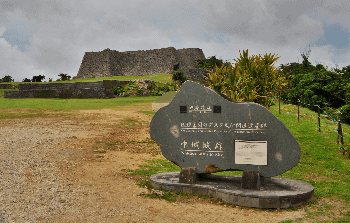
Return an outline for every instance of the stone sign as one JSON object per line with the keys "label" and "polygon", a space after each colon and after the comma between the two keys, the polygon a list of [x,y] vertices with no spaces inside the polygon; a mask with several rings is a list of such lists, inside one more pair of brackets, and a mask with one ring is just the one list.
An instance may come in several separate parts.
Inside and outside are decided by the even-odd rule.
{"label": "stone sign", "polygon": [[154,116],[150,124],[150,136],[158,143],[165,158],[173,162],[190,173],[204,174],[223,171],[240,170],[244,171],[243,175],[247,176],[251,173],[257,173],[262,177],[270,177],[282,174],[298,164],[300,157],[300,146],[294,137],[282,122],[267,109],[259,104],[253,103],[236,102],[228,97],[209,88],[192,81],[186,81],[170,103],[166,106],[159,109]]}

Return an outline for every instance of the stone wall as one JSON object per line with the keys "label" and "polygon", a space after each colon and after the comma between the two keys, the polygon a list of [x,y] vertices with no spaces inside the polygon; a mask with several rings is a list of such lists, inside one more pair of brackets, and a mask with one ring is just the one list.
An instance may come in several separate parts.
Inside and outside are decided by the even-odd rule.
{"label": "stone wall", "polygon": [[105,88],[102,81],[97,82],[87,82],[65,83],[57,83],[41,84],[33,83],[23,84],[19,84],[19,91],[4,91],[4,98],[114,98],[114,92],[113,88]]}
{"label": "stone wall", "polygon": [[6,84],[0,84],[0,89],[18,89],[18,85]]}
{"label": "stone wall", "polygon": [[54,90],[35,90],[13,91],[5,91],[4,93],[4,97],[7,98],[81,98],[114,98],[114,94],[113,90],[104,88],[102,89],[76,89]]}
{"label": "stone wall", "polygon": [[83,89],[90,88],[88,89],[98,88],[102,88],[103,86],[103,81],[98,81],[96,82],[85,82],[65,83],[55,83],[41,84],[35,83],[19,84],[19,89],[20,91],[29,90],[40,90],[44,89],[55,90],[77,89]]}
{"label": "stone wall", "polygon": [[198,63],[194,61],[200,59],[205,59],[203,51],[198,48],[176,49],[172,47],[158,49],[121,52],[114,50],[106,49],[101,52],[86,52],[84,56],[79,70],[77,76],[73,79],[103,77],[114,76],[128,76],[132,75],[139,76],[150,75],[162,73],[170,74],[174,74],[174,66],[178,65],[177,70],[187,70],[194,68]]}
{"label": "stone wall", "polygon": [[118,87],[120,85],[125,85],[129,83],[131,81],[126,81],[110,80],[103,80],[103,87],[108,89],[112,89],[114,87]]}
{"label": "stone wall", "polygon": [[[19,91],[4,91],[4,98],[115,98],[114,91],[113,87],[117,87],[120,85],[126,85],[131,81],[106,80],[101,81],[93,82],[60,83],[56,83],[42,84],[34,83],[18,84]],[[139,88],[144,90],[144,92],[135,94],[125,93],[121,97],[136,96],[150,96],[151,94],[149,90],[147,90],[147,85],[156,83],[154,81],[149,79],[143,80],[134,80],[136,84],[140,85]],[[137,86],[129,86],[133,88]]]}

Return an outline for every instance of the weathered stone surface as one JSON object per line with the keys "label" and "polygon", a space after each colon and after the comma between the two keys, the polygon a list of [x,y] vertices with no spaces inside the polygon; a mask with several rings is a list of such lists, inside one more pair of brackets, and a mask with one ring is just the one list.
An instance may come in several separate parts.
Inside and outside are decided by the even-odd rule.
{"label": "weathered stone surface", "polygon": [[194,167],[191,167],[187,168],[183,168],[180,173],[179,178],[179,183],[193,184],[196,183],[197,179],[196,168]]}
{"label": "weathered stone surface", "polygon": [[248,189],[259,190],[267,184],[271,179],[271,177],[266,177],[260,176],[260,175],[259,171],[243,171],[242,180],[241,185],[242,189]]}
{"label": "weathered stone surface", "polygon": [[300,146],[294,137],[282,122],[263,106],[255,103],[249,103],[237,102],[195,82],[186,81],[169,105],[163,107],[156,112],[150,124],[150,136],[158,143],[165,158],[176,163],[182,168],[195,167],[197,173],[211,173],[230,170],[259,171],[260,176],[267,177],[280,175],[298,164],[300,157]]}
{"label": "weathered stone surface", "polygon": [[18,89],[18,85],[6,84],[0,84],[0,89]]}
{"label": "weathered stone surface", "polygon": [[179,172],[167,172],[155,174],[150,177],[150,183],[154,188],[176,192],[177,191],[181,191],[187,193],[199,195],[209,195],[215,198],[221,199],[226,202],[234,205],[259,208],[284,208],[297,207],[314,199],[314,188],[311,184],[301,181],[287,178],[275,177],[271,177],[262,190],[241,189],[242,176],[220,175],[208,174],[204,177],[199,177],[197,182],[194,184],[189,184],[179,183]]}
{"label": "weathered stone surface", "polygon": [[100,88],[102,89],[77,89],[55,90],[50,89],[46,90],[33,90],[13,91],[5,91],[4,94],[4,98],[113,98],[115,97],[113,91],[110,89]]}
{"label": "weathered stone surface", "polygon": [[173,74],[176,66],[176,70],[187,70],[195,67],[199,63],[195,60],[207,58],[204,55],[202,50],[198,48],[176,49],[172,47],[158,49],[120,52],[115,50],[106,49],[100,52],[86,52],[84,56],[79,70],[77,76],[73,79],[115,76],[128,76],[132,75],[139,76],[158,74]]}
{"label": "weathered stone surface", "polygon": [[115,98],[113,89],[108,89],[103,87],[103,81],[98,81],[96,82],[87,82],[65,83],[59,83],[37,84],[38,83],[19,84],[18,87],[19,91],[4,91],[4,98]]}

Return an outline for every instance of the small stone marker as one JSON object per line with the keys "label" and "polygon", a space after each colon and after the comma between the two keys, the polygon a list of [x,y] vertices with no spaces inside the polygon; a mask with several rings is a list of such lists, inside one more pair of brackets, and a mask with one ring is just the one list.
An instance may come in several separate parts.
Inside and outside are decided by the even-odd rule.
{"label": "small stone marker", "polygon": [[243,170],[242,189],[259,189],[272,177],[284,173],[298,164],[300,157],[300,146],[294,137],[284,124],[267,109],[259,104],[254,103],[236,102],[226,96],[192,81],[186,81],[170,103],[166,106],[159,109],[154,116],[150,124],[150,136],[158,143],[165,158],[173,162],[182,168],[180,175],[180,183],[195,183],[198,177],[206,173],[213,173],[223,171]]}

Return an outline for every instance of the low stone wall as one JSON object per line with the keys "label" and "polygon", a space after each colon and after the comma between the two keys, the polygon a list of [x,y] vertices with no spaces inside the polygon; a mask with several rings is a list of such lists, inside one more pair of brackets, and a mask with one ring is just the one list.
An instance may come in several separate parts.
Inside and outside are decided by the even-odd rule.
{"label": "low stone wall", "polygon": [[103,80],[103,87],[108,89],[112,89],[114,87],[118,87],[120,85],[125,85],[129,83],[131,81],[126,81],[110,80]]}
{"label": "low stone wall", "polygon": [[95,88],[97,89],[75,89],[53,90],[33,90],[11,91],[5,91],[4,93],[4,97],[7,98],[81,98],[79,99],[86,98],[115,98],[113,89],[99,88]]}
{"label": "low stone wall", "polygon": [[0,89],[18,89],[18,85],[6,84],[0,84]]}
{"label": "low stone wall", "polygon": [[[30,83],[21,84],[17,85],[19,90],[20,91],[4,91],[4,98],[115,98],[114,91],[113,87],[117,87],[121,85],[125,85],[129,83],[129,80],[125,81],[111,80],[102,80],[104,81],[90,82],[60,83],[50,83],[46,84]],[[130,85],[131,90],[132,89],[136,88],[144,90],[139,92],[133,93],[125,92],[117,96],[123,97],[138,96],[151,96],[151,91],[147,89],[149,84],[155,84],[154,80],[148,79],[143,80],[139,79],[134,81],[136,86]],[[209,69],[197,68],[189,75],[185,73],[185,76],[198,81],[202,81],[204,76]]]}
{"label": "low stone wall", "polygon": [[103,83],[102,81],[98,81],[96,82],[85,82],[65,83],[57,83],[41,84],[33,83],[23,84],[19,84],[19,89],[20,91],[27,90],[59,90],[78,89],[84,89],[103,88]]}
{"label": "low stone wall", "polygon": [[41,84],[33,83],[23,84],[19,84],[19,91],[4,91],[4,98],[114,98],[114,92],[113,88],[104,88],[102,80],[97,82],[87,82],[65,83],[57,83]]}

